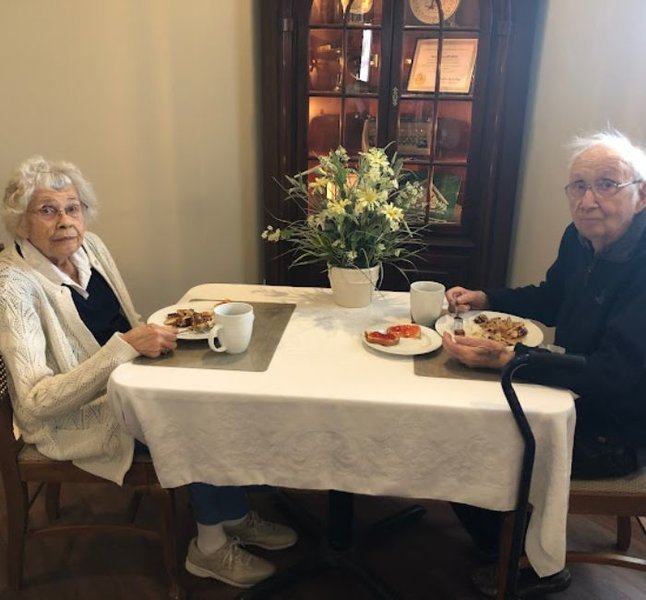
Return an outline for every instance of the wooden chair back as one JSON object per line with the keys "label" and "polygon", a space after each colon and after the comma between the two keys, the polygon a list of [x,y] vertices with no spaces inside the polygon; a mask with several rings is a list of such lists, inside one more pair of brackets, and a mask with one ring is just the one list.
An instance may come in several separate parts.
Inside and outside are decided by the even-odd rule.
{"label": "wooden chair back", "polygon": [[[124,485],[136,487],[135,498],[143,490],[153,496],[159,505],[160,521],[158,530],[153,530],[133,524],[138,502],[134,503],[130,521],[123,524],[61,524],[56,522],[58,516],[60,485],[66,483],[117,485],[81,470],[70,461],[58,461],[47,458],[20,438],[15,438],[13,424],[13,413],[5,364],[0,355],[0,471],[3,480],[7,519],[7,581],[10,589],[16,590],[22,587],[25,538],[56,534],[121,533],[131,535],[140,535],[157,540],[161,544],[169,583],[169,597],[176,599],[185,597],[178,578],[172,490],[160,488],[151,459],[148,455],[136,455],[131,468],[124,479]],[[49,522],[46,526],[35,529],[28,528],[29,510],[44,488],[45,494],[46,510]],[[30,487],[36,488],[30,497]]]}

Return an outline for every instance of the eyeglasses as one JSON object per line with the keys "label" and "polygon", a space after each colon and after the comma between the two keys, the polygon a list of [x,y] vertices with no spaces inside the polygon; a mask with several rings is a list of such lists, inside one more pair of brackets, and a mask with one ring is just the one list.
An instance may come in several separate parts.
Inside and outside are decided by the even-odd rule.
{"label": "eyeglasses", "polygon": [[572,200],[578,200],[582,198],[588,190],[592,190],[593,194],[599,198],[609,198],[617,194],[623,188],[633,184],[642,183],[642,180],[636,180],[620,183],[608,178],[600,178],[590,184],[582,180],[577,180],[570,183],[564,187],[567,196]]}
{"label": "eyeglasses", "polygon": [[63,208],[59,208],[51,205],[44,205],[36,209],[28,210],[28,212],[38,215],[43,221],[53,221],[64,215],[73,220],[79,220],[83,216],[85,206],[81,203],[73,203],[75,204],[70,204]]}

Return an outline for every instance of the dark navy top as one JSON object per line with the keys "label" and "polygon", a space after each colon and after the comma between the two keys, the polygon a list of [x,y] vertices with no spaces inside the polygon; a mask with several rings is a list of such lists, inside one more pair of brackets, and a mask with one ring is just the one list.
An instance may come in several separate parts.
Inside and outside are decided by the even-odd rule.
{"label": "dark navy top", "polygon": [[126,332],[131,329],[131,325],[123,313],[117,297],[103,276],[92,267],[91,276],[87,288],[88,298],[84,299],[80,293],[70,286],[73,301],[82,320],[92,333],[99,344],[104,345],[112,336],[116,332]]}

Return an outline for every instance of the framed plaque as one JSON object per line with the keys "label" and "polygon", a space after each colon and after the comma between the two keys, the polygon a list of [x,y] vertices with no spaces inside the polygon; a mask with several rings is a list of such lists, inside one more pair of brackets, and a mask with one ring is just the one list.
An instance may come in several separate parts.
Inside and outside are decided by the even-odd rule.
{"label": "framed plaque", "polygon": [[[440,81],[440,92],[469,94],[477,56],[478,40],[450,38],[443,41]],[[407,87],[408,92],[435,92],[435,84],[438,48],[438,39],[417,39],[416,46]]]}

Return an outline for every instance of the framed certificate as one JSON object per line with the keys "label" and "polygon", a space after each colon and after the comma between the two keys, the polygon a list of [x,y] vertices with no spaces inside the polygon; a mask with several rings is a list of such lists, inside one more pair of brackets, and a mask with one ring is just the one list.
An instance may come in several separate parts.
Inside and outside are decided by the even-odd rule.
{"label": "framed certificate", "polygon": [[[440,80],[440,92],[469,94],[477,56],[478,39],[463,39],[451,38],[443,40]],[[416,45],[407,87],[408,92],[435,92],[435,84],[438,48],[438,39],[418,39]]]}

